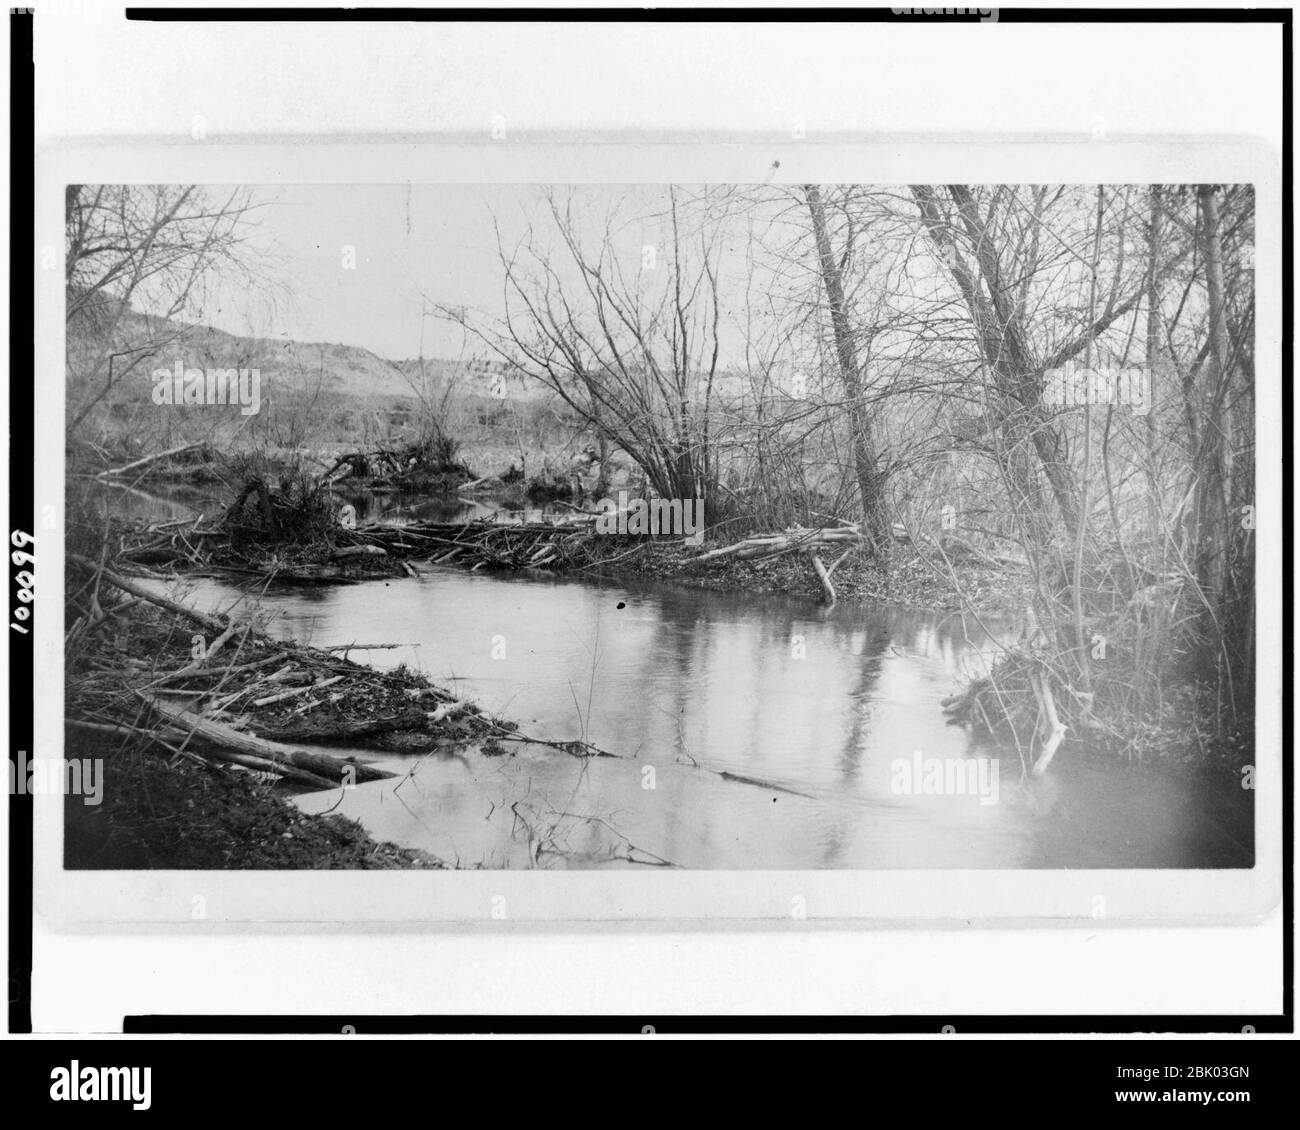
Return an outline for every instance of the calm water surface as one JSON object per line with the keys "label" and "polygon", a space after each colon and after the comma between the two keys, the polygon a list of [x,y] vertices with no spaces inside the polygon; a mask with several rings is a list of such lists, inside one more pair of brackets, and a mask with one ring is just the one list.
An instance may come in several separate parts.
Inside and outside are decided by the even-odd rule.
{"label": "calm water surface", "polygon": [[[464,866],[619,866],[667,863],[693,868],[1250,867],[1250,824],[1221,795],[1186,781],[1065,750],[1048,781],[1026,788],[1018,750],[977,745],[963,728],[947,725],[939,703],[994,657],[1009,625],[881,605],[822,608],[815,600],[713,592],[657,583],[475,573],[426,567],[417,578],[335,586],[273,586],[259,601],[270,634],[320,645],[393,643],[399,648],[352,652],[352,658],[383,668],[407,663],[532,736],[553,741],[583,739],[617,756],[582,760],[543,746],[511,742],[501,757],[473,748],[452,754],[361,753],[405,778],[297,798],[306,811],[334,810],[360,820],[376,837],[419,847]],[[201,579],[187,583],[188,600],[203,607],[228,607],[245,594],[225,582]],[[967,784],[940,794],[926,790],[925,772],[934,763]],[[455,519],[479,512],[453,503]]]}
{"label": "calm water surface", "polygon": [[[713,593],[679,587],[428,570],[415,579],[269,591],[260,604],[272,634],[322,645],[399,643],[398,649],[353,652],[353,657],[380,667],[406,662],[537,738],[586,740],[619,757],[582,760],[545,748],[508,745],[514,756],[368,756],[412,777],[404,786],[379,783],[348,792],[341,808],[382,836],[473,865],[598,865],[632,854],[700,868],[1233,866],[1250,857],[1210,802],[1188,783],[1062,755],[1055,779],[1028,790],[1017,750],[981,747],[961,728],[946,724],[939,702],[997,653],[996,625],[890,607],[840,607],[828,612],[811,600]],[[961,768],[966,792],[926,793],[924,769],[932,761]],[[207,606],[231,601],[238,590],[204,580],[191,598]],[[331,806],[338,796],[302,798],[308,811]]]}

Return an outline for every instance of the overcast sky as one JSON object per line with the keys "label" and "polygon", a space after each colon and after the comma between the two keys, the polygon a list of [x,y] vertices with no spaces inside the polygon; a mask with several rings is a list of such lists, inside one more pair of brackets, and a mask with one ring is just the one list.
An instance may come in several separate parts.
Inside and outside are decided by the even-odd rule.
{"label": "overcast sky", "polygon": [[[517,246],[533,223],[541,247],[555,242],[542,187],[531,185],[312,186],[255,188],[257,230],[248,244],[254,271],[274,282],[261,291],[219,284],[204,306],[202,320],[234,333],[359,345],[388,358],[454,357],[462,351],[460,330],[423,311],[433,304],[461,305],[497,317],[502,311],[503,278],[494,219],[506,248]],[[584,243],[595,249],[611,216],[617,253],[633,278],[640,268],[643,246],[663,242],[660,216],[667,205],[667,190],[659,186],[584,186],[555,190],[571,197]],[[744,272],[739,230],[721,253],[723,287],[733,312]],[[557,253],[548,260],[563,272],[563,257]],[[344,266],[352,248],[356,267]]]}

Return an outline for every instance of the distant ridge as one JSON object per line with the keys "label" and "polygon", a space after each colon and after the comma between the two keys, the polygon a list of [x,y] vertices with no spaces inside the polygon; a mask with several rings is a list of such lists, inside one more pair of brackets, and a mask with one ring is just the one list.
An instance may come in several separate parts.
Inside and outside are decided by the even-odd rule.
{"label": "distant ridge", "polygon": [[[273,392],[314,395],[367,399],[418,398],[418,389],[437,394],[454,378],[460,391],[473,395],[491,396],[504,379],[512,395],[528,395],[533,384],[507,372],[507,366],[496,359],[468,358],[460,362],[441,358],[389,360],[364,347],[328,342],[306,342],[293,339],[239,335],[212,326],[128,311],[118,328],[118,338],[131,344],[176,337],[136,371],[148,374],[159,368],[172,368],[179,359],[186,368],[257,368],[264,385]],[[69,358],[87,346],[78,346],[70,327]],[[148,396],[150,382],[137,381],[142,395]]]}

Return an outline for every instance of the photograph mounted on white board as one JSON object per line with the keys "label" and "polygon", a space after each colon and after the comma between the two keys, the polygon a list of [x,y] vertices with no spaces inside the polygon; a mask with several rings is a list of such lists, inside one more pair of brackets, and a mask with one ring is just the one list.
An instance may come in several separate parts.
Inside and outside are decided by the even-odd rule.
{"label": "photograph mounted on white board", "polygon": [[343,869],[1248,869],[1255,865],[1255,192],[1250,184],[686,184],[332,185],[69,184],[66,188],[66,397],[65,760],[28,766],[24,787],[64,792],[63,866],[68,870]]}

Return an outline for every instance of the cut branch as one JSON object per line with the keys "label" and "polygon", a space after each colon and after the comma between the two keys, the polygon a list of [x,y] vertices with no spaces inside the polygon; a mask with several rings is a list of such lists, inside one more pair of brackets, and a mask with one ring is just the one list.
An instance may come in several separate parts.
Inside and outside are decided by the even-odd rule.
{"label": "cut branch", "polygon": [[257,758],[270,763],[268,767],[279,771],[279,767],[304,770],[334,782],[362,782],[390,778],[396,775],[362,762],[327,755],[263,739],[171,704],[157,696],[141,693],[141,697],[173,728],[185,734],[200,738],[224,751]]}

